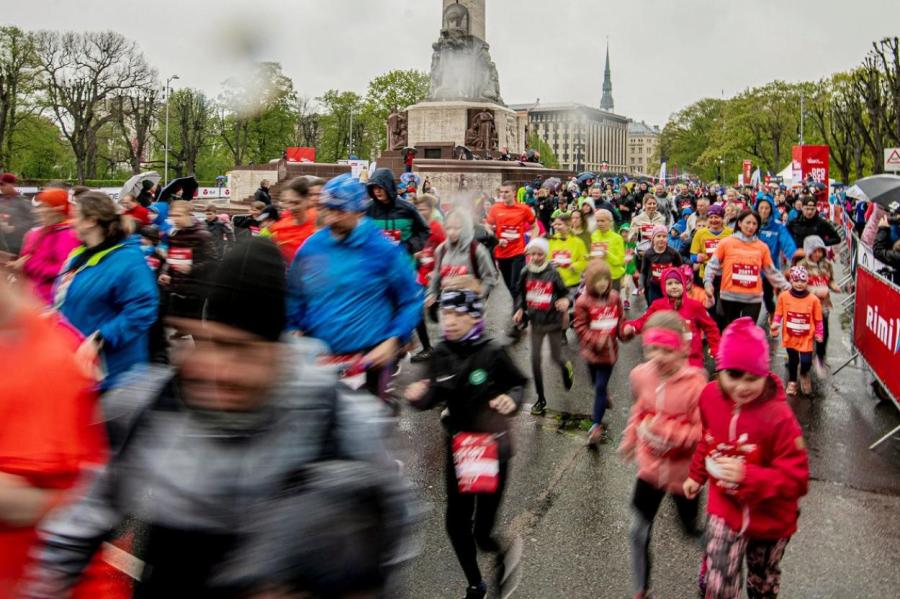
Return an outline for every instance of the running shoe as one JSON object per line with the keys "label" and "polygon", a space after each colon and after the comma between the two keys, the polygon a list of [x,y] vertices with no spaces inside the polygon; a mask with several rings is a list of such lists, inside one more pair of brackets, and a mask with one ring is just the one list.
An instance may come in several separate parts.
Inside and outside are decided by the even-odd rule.
{"label": "running shoe", "polygon": [[630,300],[626,299],[625,299],[623,303],[623,306],[625,310],[630,310],[631,308],[631,304]]}
{"label": "running shoe", "polygon": [[418,363],[425,362],[430,360],[432,356],[432,350],[428,349],[424,349],[410,357],[410,361],[413,363]]}
{"label": "running shoe", "polygon": [[787,383],[786,392],[786,396],[796,396],[798,391],[798,387],[797,382],[792,382]]}
{"label": "running shoe", "polygon": [[816,373],[817,378],[821,380],[825,379],[827,375],[827,369],[826,364],[824,359],[818,356],[816,356],[813,361],[813,366]]}
{"label": "running shoe", "polygon": [[599,444],[606,444],[610,439],[606,425],[602,424],[593,424],[588,432],[587,443],[588,447],[594,447]]}
{"label": "running shoe", "polygon": [[808,395],[812,392],[812,382],[809,373],[805,375],[800,375],[800,389],[803,394]]}
{"label": "running shoe", "polygon": [[487,585],[482,581],[479,585],[467,587],[466,594],[464,599],[485,599],[487,592]]}
{"label": "running shoe", "polygon": [[530,413],[536,416],[543,416],[546,411],[546,401],[544,398],[540,398],[532,405]]}

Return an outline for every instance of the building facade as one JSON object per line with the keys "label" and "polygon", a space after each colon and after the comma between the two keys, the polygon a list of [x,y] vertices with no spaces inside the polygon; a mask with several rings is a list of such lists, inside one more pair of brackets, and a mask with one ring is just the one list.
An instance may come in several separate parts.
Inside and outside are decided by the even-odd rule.
{"label": "building facade", "polygon": [[509,107],[520,113],[527,113],[529,134],[534,133],[551,147],[559,162],[561,169],[582,171],[601,171],[604,167],[613,172],[626,172],[627,118],[623,116],[577,103],[555,104],[541,104],[535,105],[513,105]]}
{"label": "building facade", "polygon": [[627,172],[634,174],[649,174],[649,170],[659,161],[656,155],[658,150],[660,132],[658,127],[646,124],[645,122],[629,121],[627,128]]}

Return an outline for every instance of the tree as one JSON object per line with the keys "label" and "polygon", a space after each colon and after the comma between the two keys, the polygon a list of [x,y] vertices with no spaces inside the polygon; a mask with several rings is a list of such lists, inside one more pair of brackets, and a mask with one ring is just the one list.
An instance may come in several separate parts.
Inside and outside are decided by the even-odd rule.
{"label": "tree", "polygon": [[[673,163],[678,163],[685,169],[702,175],[708,179],[715,179],[716,161],[720,154],[718,147],[712,152],[714,134],[721,125],[725,101],[706,97],[692,104],[673,115],[663,129],[660,136],[659,145],[660,156]],[[715,157],[708,157],[714,153]]]}
{"label": "tree", "polygon": [[115,32],[62,33],[45,31],[37,34],[35,41],[36,54],[43,76],[42,89],[45,102],[55,117],[75,156],[76,177],[79,182],[96,177],[98,140],[99,130],[113,118],[110,103],[121,95],[150,86],[155,79],[155,74],[134,42]]}
{"label": "tree", "polygon": [[[209,147],[214,130],[215,103],[199,90],[184,88],[172,92],[169,99],[170,137],[169,150],[170,166],[177,177],[196,174],[198,162],[203,151]],[[154,136],[158,143],[164,143],[164,131],[158,126]]]}
{"label": "tree", "polygon": [[304,96],[298,96],[295,103],[296,123],[296,127],[294,139],[297,146],[306,147],[316,147],[320,134],[320,116],[315,110],[314,104],[311,98]]}
{"label": "tree", "polygon": [[7,165],[13,154],[13,142],[17,128],[25,118],[33,113],[28,108],[28,96],[32,93],[36,77],[36,68],[33,39],[32,34],[24,32],[16,27],[0,26],[0,165]]}
{"label": "tree", "polygon": [[370,81],[365,101],[364,113],[361,121],[367,124],[370,129],[366,132],[374,145],[373,151],[377,153],[387,148],[387,119],[393,110],[403,111],[409,106],[419,103],[426,98],[430,84],[430,76],[424,71],[412,70],[393,70],[377,77]]}
{"label": "tree", "polygon": [[112,114],[117,130],[127,150],[127,158],[130,165],[132,174],[139,174],[141,170],[141,163],[145,162],[153,126],[157,118],[161,92],[159,86],[154,83],[145,88],[134,90],[130,93],[120,95],[112,100]]}
{"label": "tree", "polygon": [[[320,120],[322,129],[322,134],[318,154],[318,159],[324,162],[334,162],[349,156],[351,149],[351,139],[353,143],[353,149],[361,155],[369,155],[359,150],[368,144],[364,138],[365,122],[361,119],[363,106],[363,99],[357,94],[353,92],[340,92],[336,90],[328,90],[317,100],[322,104],[323,112]],[[351,122],[353,126],[353,136],[351,136]]]}
{"label": "tree", "polygon": [[533,131],[528,137],[528,148],[534,150],[540,154],[540,161],[546,168],[559,169],[559,162],[557,157],[553,151],[552,147]]}

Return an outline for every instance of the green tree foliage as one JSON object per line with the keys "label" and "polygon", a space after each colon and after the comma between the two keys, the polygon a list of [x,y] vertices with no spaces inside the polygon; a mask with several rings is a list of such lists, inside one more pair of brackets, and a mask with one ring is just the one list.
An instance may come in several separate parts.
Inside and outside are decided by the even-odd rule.
{"label": "green tree foliage", "polygon": [[[394,70],[374,78],[369,84],[365,101],[363,117],[366,125],[371,129],[367,132],[375,146],[370,150],[376,154],[385,149],[387,142],[387,132],[386,123],[389,116],[393,110],[403,111],[408,107],[424,100],[428,93],[430,82],[430,77],[426,72],[415,70]],[[369,155],[371,159],[376,155]]]}
{"label": "green tree foliage", "polygon": [[320,123],[322,132],[317,150],[317,162],[335,162],[341,159],[347,159],[351,152],[351,141],[353,153],[358,156],[368,156],[371,151],[372,140],[367,138],[367,129],[371,134],[371,123],[366,123],[363,113],[364,99],[354,92],[341,92],[337,90],[327,90],[318,100],[322,108]]}
{"label": "green tree foliage", "polygon": [[533,131],[528,138],[528,148],[536,151],[540,154],[541,160],[541,164],[548,168],[559,168],[559,160],[553,151],[552,147],[536,134]]}

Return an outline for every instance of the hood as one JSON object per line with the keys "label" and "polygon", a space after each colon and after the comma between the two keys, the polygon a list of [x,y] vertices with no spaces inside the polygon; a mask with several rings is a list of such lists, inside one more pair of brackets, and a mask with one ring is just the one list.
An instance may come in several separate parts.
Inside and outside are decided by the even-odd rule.
{"label": "hood", "polygon": [[[787,397],[785,391],[781,378],[770,371],[767,375],[767,384],[761,396],[744,405],[751,405],[764,403],[770,401],[787,401]],[[724,391],[719,383],[719,391],[721,395],[728,403],[733,404],[734,402]],[[713,380],[717,380],[714,376]]]}
{"label": "hood", "polygon": [[452,244],[448,237],[447,242],[448,247],[468,247],[474,239],[474,223],[471,215],[467,210],[461,209],[457,209],[450,213],[456,218],[460,219],[462,225],[461,229],[459,242],[456,244]]}
{"label": "hood", "polygon": [[373,186],[377,186],[381,187],[387,191],[389,198],[389,203],[396,203],[398,196],[396,188],[395,179],[392,171],[387,168],[377,168],[370,176],[366,186],[367,191],[370,197],[374,200]]}
{"label": "hood", "polygon": [[760,204],[764,202],[769,204],[771,211],[769,218],[763,223],[763,227],[764,226],[772,221],[774,215],[777,214],[775,204],[773,199],[767,195],[762,195],[764,196],[759,197],[754,205],[754,209],[758,212],[758,208]]}
{"label": "hood", "polygon": [[809,257],[815,249],[821,249],[825,250],[826,246],[822,238],[817,235],[810,235],[805,238],[803,242],[803,248],[805,256]]}

